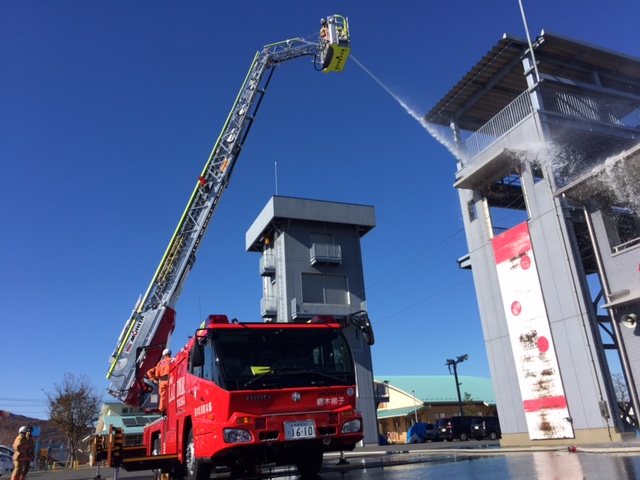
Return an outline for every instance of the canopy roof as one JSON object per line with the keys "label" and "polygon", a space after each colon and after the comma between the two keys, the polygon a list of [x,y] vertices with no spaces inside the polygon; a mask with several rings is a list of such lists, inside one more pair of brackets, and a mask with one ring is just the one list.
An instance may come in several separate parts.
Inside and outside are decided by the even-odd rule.
{"label": "canopy roof", "polygon": [[[446,403],[457,403],[458,399],[454,375],[445,375],[443,376],[375,376],[376,382],[387,382],[392,386],[410,395],[414,392],[416,398],[427,404]],[[461,395],[469,393],[473,402],[485,402],[490,405],[495,403],[495,396],[491,379],[486,378],[458,375]],[[408,410],[413,411],[413,406]]]}
{"label": "canopy roof", "polygon": [[[502,38],[427,114],[424,119],[431,124],[448,126],[454,121],[461,130],[475,131],[487,122],[528,88],[521,61],[529,49],[527,40],[506,34]],[[640,59],[543,31],[534,42],[534,49],[538,69],[541,75],[557,76],[579,83],[594,84],[593,71],[598,71],[601,87],[614,89],[640,95]]]}

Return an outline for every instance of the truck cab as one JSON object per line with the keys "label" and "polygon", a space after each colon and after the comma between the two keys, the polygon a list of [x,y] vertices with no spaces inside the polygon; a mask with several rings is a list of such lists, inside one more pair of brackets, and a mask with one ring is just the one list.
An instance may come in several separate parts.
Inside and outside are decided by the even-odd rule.
{"label": "truck cab", "polygon": [[297,324],[291,323],[229,323],[224,316],[210,316],[208,327],[199,330],[185,348],[176,355],[169,376],[168,410],[166,416],[146,428],[144,435],[149,455],[158,454],[169,456],[161,470],[175,474],[184,469],[189,479],[208,479],[213,468],[223,466],[238,474],[251,471],[264,463],[279,465],[294,464],[302,474],[316,473],[322,465],[323,452],[352,450],[363,437],[362,418],[356,410],[356,384],[354,364],[348,344],[340,325],[324,323]]}

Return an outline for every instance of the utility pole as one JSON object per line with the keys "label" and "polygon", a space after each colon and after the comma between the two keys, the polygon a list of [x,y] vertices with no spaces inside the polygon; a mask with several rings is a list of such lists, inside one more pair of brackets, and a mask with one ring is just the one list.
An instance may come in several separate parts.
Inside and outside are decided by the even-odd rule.
{"label": "utility pole", "polygon": [[415,422],[417,425],[418,421],[417,410],[416,405],[415,392],[416,391],[412,390],[412,393],[414,405],[414,410]]}
{"label": "utility pole", "polygon": [[464,417],[464,412],[460,390],[460,384],[458,381],[457,368],[457,364],[468,360],[468,354],[463,354],[465,355],[458,356],[456,360],[451,359],[447,359],[445,364],[449,369],[449,373],[451,373],[451,368],[452,366],[455,378],[459,408],[461,417]]}

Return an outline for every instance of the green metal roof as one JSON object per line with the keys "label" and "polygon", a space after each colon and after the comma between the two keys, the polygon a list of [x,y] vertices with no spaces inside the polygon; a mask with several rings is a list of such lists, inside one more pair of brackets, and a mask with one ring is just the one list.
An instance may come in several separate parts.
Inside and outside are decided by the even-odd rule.
{"label": "green metal roof", "polygon": [[[392,386],[410,395],[414,392],[414,396],[424,403],[449,403],[458,401],[454,375],[446,375],[444,376],[375,376],[375,381],[382,382],[387,381]],[[484,402],[495,405],[495,396],[491,379],[458,375],[461,396],[464,400],[465,393],[469,393],[473,402]]]}
{"label": "green metal roof", "polygon": [[424,406],[420,405],[421,406],[399,408],[391,409],[381,409],[377,411],[377,418],[380,419],[385,418],[402,417],[406,416],[415,412],[419,412],[425,408]]}
{"label": "green metal roof", "polygon": [[116,428],[123,428],[123,432],[125,435],[132,434],[141,434],[146,426],[161,418],[160,415],[126,415],[124,416],[114,415],[104,416],[103,418],[105,429],[103,432],[97,432],[97,434],[105,434],[109,432],[110,425],[112,425]]}

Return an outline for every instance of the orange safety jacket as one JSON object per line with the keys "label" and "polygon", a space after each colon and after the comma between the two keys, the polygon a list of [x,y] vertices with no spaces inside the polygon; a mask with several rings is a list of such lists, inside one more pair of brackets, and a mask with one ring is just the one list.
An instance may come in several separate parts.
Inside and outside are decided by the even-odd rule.
{"label": "orange safety jacket", "polygon": [[148,370],[147,375],[148,378],[153,381],[159,380],[160,381],[167,381],[171,362],[171,357],[165,355],[156,366]]}
{"label": "orange safety jacket", "polygon": [[20,462],[31,462],[35,457],[35,449],[33,439],[27,438],[26,434],[19,434],[14,441],[13,446],[14,452],[13,460]]}

